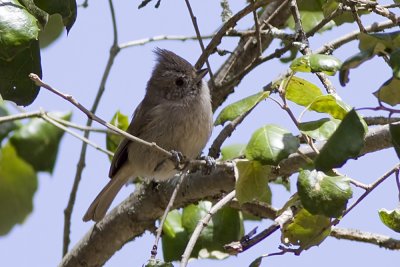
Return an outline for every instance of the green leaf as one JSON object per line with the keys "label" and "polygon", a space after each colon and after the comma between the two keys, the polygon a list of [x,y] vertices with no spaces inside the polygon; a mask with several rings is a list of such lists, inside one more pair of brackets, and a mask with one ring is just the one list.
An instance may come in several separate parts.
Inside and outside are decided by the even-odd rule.
{"label": "green leaf", "polygon": [[68,33],[70,29],[71,29],[76,19],[77,15],[77,9],[76,0],[35,0],[35,4],[40,8],[45,11],[51,15],[53,14],[57,14],[61,15],[63,21],[64,27],[65,25]]}
{"label": "green leaf", "polygon": [[182,225],[182,217],[181,213],[177,210],[172,210],[174,211],[169,212],[163,226],[162,248],[163,252],[164,258],[167,261],[179,260],[185,249],[187,243],[190,237],[185,229]]}
{"label": "green leaf", "polygon": [[386,103],[392,106],[394,106],[400,103],[400,79],[398,79],[394,77],[392,77],[381,86],[377,91],[373,93],[375,97],[376,97],[381,101]]}
{"label": "green leaf", "polygon": [[313,215],[309,213],[306,209],[301,209],[294,217],[293,222],[287,224],[282,227],[282,242],[286,244],[297,245],[306,250],[313,246],[318,246],[330,233],[331,229],[330,222],[330,218],[320,215]]}
{"label": "green leaf", "polygon": [[259,257],[254,260],[252,262],[249,266],[250,267],[259,267],[261,265],[263,257]]}
{"label": "green leaf", "polygon": [[302,72],[323,72],[329,75],[334,75],[340,68],[342,64],[340,60],[330,55],[316,54],[306,55],[301,57],[294,60],[290,66],[293,71]]}
{"label": "green leaf", "polygon": [[367,131],[367,127],[364,121],[357,113],[353,108],[342,121],[339,126],[326,143],[315,160],[315,166],[317,170],[327,171],[333,168],[340,167],[350,158],[356,158],[359,154],[364,144],[364,138]]}
{"label": "green leaf", "polygon": [[[221,209],[213,216],[211,220],[203,230],[198,239],[190,257],[201,257],[222,259],[228,256],[224,250],[223,245],[239,239],[243,236],[243,220],[240,212],[228,207]],[[189,239],[198,223],[211,209],[212,203],[208,201],[202,201],[197,205],[191,204],[184,208],[181,216],[176,210],[168,215],[167,224],[163,229],[165,236],[163,236],[163,251],[165,251],[164,257],[166,261],[171,261],[180,260]]]}
{"label": "green leaf", "polygon": [[364,33],[360,33],[358,37],[360,41],[359,48],[361,51],[365,51],[372,50],[374,54],[378,54],[384,52],[390,53],[400,47],[400,31],[394,31],[396,32],[380,33],[370,33],[368,34]]}
{"label": "green leaf", "polygon": [[147,265],[142,265],[145,267],[174,267],[174,265],[172,263],[168,262],[163,262],[162,260],[158,259],[154,259],[150,258],[146,264]]}
{"label": "green leaf", "polygon": [[340,123],[340,120],[325,118],[315,121],[311,121],[307,122],[299,123],[299,130],[304,134],[309,136],[314,139],[318,141],[324,141],[329,139],[329,138],[337,128]]}
{"label": "green leaf", "polygon": [[390,124],[389,127],[389,129],[391,137],[391,141],[392,143],[396,153],[399,158],[400,158],[400,124]]}
{"label": "green leaf", "polygon": [[372,49],[370,50],[360,51],[360,52],[350,57],[344,61],[341,67],[339,74],[339,80],[341,85],[344,86],[349,82],[349,75],[350,69],[352,69],[356,68],[363,63],[369,60],[375,56]]}
{"label": "green leaf", "polygon": [[221,111],[216,120],[214,124],[215,126],[219,125],[223,125],[226,121],[232,121],[241,115],[247,112],[253,108],[260,102],[269,96],[269,92],[263,91],[262,91],[231,104],[226,107]]}
{"label": "green leaf", "polygon": [[351,108],[345,103],[337,97],[333,95],[324,95],[317,98],[309,105],[308,109],[311,110],[321,113],[325,113],[331,115],[333,118],[341,120],[343,119]]}
{"label": "green leaf", "polygon": [[396,79],[400,79],[400,47],[390,54],[389,66],[390,65],[393,71],[393,75]]}
{"label": "green leaf", "polygon": [[17,0],[10,0],[1,4],[0,13],[0,30],[1,34],[0,43],[0,59],[9,62],[24,50],[30,48],[32,41],[37,40],[39,29],[37,25],[37,21]]}
{"label": "green leaf", "polygon": [[231,160],[237,158],[238,158],[244,155],[244,153],[246,146],[245,144],[233,144],[224,147],[221,149],[222,159],[220,160]]}
{"label": "green leaf", "polygon": [[61,16],[57,14],[55,14],[50,16],[48,21],[44,29],[44,30],[39,32],[39,40],[40,48],[42,49],[47,47],[60,37],[63,31],[63,27],[64,27]]}
{"label": "green leaf", "polygon": [[0,235],[5,235],[12,229],[14,225],[23,223],[26,217],[30,214],[33,209],[33,196],[37,189],[37,178],[35,173],[31,166],[18,157],[13,147],[8,143],[0,149]]}
{"label": "green leaf", "polygon": [[307,106],[311,104],[316,98],[323,95],[320,89],[315,85],[303,79],[294,76],[288,79],[284,82],[288,82],[285,86],[286,90],[285,94],[285,98],[299,105],[303,106]]}
{"label": "green leaf", "polygon": [[[10,139],[11,144],[15,147],[18,155],[27,162],[37,171],[41,171],[52,172],[56,161],[59,144],[64,133],[64,131],[53,125],[39,118],[36,118],[31,120],[25,125],[18,129]],[[66,113],[51,113],[50,116],[66,120],[70,120],[71,116],[71,112]]]}
{"label": "green leaf", "polygon": [[298,138],[294,136],[286,130],[276,125],[267,125],[260,128],[254,132],[251,138],[246,147],[245,154],[247,159],[252,160],[260,161],[262,164],[277,165],[280,161],[288,156],[292,153],[296,152],[300,144]]}
{"label": "green leaf", "polygon": [[[324,19],[324,15],[322,11],[322,3],[326,0],[308,0],[306,1],[299,1],[298,6],[300,13],[300,17],[304,31],[308,32],[309,31],[321,22],[322,19]],[[328,22],[319,32],[325,31],[330,29],[336,25],[332,22]],[[290,16],[287,22],[289,28],[295,30],[295,24],[292,16]]]}
{"label": "green leaf", "polygon": [[[354,17],[351,13],[352,12],[343,12],[338,16],[334,17],[333,20],[338,27],[344,23],[351,23],[355,22]],[[327,17],[333,12],[333,11],[339,7],[339,5],[340,1],[336,0],[326,0],[324,4],[323,5],[323,12],[326,18]],[[357,13],[359,16],[370,13],[370,11],[366,10],[358,10]]]}
{"label": "green leaf", "polygon": [[35,85],[27,76],[31,73],[36,73],[40,78],[42,74],[40,57],[40,53],[38,41],[32,41],[29,47],[15,55],[15,56],[11,61],[1,60],[0,58],[0,94],[4,100],[9,100],[14,102],[18,105],[26,106],[32,103],[35,99],[39,92],[40,87]]}
{"label": "green leaf", "polygon": [[236,163],[239,173],[239,178],[236,183],[235,187],[236,191],[236,196],[240,204],[253,201],[255,200],[271,204],[271,200],[272,194],[270,189],[268,185],[268,177],[271,172],[271,167],[263,165],[257,161],[239,161]]}
{"label": "green leaf", "polygon": [[400,209],[391,210],[391,211],[384,209],[380,209],[379,211],[379,215],[382,222],[388,227],[394,231],[400,233]]}
{"label": "green leaf", "polygon": [[328,217],[337,218],[341,216],[345,210],[349,199],[352,197],[352,191],[348,177],[336,175],[330,175],[314,170],[302,170],[299,174],[297,185],[298,193],[304,208],[308,210],[311,214],[318,215],[323,215]]}
{"label": "green leaf", "polygon": [[[7,137],[10,132],[18,128],[18,124],[14,121],[10,121],[6,122],[0,123],[0,144],[5,137]],[[4,116],[8,116],[9,114],[8,110],[6,108],[3,103],[0,103],[0,118]]]}
{"label": "green leaf", "polygon": [[[123,114],[118,110],[114,115],[110,122],[113,125],[124,131],[128,130],[129,122],[128,116],[127,116]],[[110,132],[107,132],[106,137],[106,149],[112,152],[115,152],[119,144],[123,139],[123,137]],[[109,156],[109,159],[112,160],[112,156]]]}

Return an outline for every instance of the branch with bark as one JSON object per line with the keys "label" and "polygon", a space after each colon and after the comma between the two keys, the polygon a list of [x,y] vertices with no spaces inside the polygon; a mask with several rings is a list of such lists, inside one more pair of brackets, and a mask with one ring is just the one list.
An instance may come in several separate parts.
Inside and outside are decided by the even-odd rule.
{"label": "branch with bark", "polygon": [[[138,189],[128,198],[115,208],[101,221],[92,228],[74,247],[63,259],[59,266],[101,266],[118,250],[126,243],[148,231],[154,231],[157,219],[162,215],[174,188],[174,180],[166,183],[161,183],[156,186],[152,183],[143,186]],[[233,164],[228,162],[218,163],[215,170],[209,175],[204,175],[200,172],[192,173],[183,181],[174,204],[174,208],[182,207],[190,203],[195,203],[201,200],[208,199],[212,200],[220,198],[224,193],[231,192],[235,185],[235,176]],[[385,125],[370,129],[365,139],[365,145],[360,156],[393,146],[390,139],[389,127]],[[294,153],[280,163],[273,173],[270,178],[272,180],[279,176],[288,176],[296,172],[306,163],[302,155]],[[273,212],[269,209],[255,208],[248,204],[247,211],[256,210],[260,213],[266,213],[265,217],[270,217]],[[300,149],[301,153],[311,158],[316,156],[315,152],[308,146]],[[316,147],[321,148],[324,143],[317,143]]]}

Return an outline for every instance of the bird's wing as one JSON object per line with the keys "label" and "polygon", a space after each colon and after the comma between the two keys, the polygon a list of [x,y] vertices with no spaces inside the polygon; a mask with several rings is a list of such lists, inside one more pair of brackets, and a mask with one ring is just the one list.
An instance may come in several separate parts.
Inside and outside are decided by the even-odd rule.
{"label": "bird's wing", "polygon": [[[135,111],[131,122],[127,130],[127,132],[137,137],[141,137],[141,133],[146,127],[146,125],[151,121],[150,114],[152,113],[147,111],[149,110],[142,108],[145,106],[150,106],[146,97],[138,106]],[[132,141],[126,138],[124,138],[119,145],[116,150],[113,157],[110,168],[109,173],[109,177],[112,178],[124,164],[128,159],[128,146]]]}

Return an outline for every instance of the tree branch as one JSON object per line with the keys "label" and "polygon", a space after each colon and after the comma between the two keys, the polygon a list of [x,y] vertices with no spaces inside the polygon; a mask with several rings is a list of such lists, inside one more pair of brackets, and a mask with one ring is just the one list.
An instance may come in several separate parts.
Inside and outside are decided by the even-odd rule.
{"label": "tree branch", "polygon": [[[174,180],[167,183],[162,183],[156,187],[151,185],[143,186],[114,209],[101,221],[90,230],[63,259],[60,266],[98,266],[103,264],[118,250],[127,242],[142,234],[147,230],[154,230],[154,223],[162,214],[172,193]],[[204,175],[198,172],[189,175],[181,186],[174,204],[174,208],[182,207],[190,203],[194,203],[203,199],[211,199],[220,196],[221,192],[231,192],[234,188],[235,180],[233,163],[226,162],[217,164],[216,169],[209,175]],[[392,146],[390,138],[389,127],[385,125],[370,130],[365,139],[365,145],[360,156],[387,148]],[[298,153],[294,153],[280,163],[271,175],[271,180],[281,176],[288,176],[296,172],[305,165],[304,159]],[[302,153],[311,158],[315,157],[315,153],[309,146],[300,149]],[[319,143],[315,145],[319,150],[325,143]],[[270,216],[273,210],[267,212]]]}
{"label": "tree branch", "polygon": [[392,250],[400,250],[400,241],[387,236],[374,233],[366,232],[361,231],[356,229],[333,228],[330,234],[330,236],[340,239],[355,241],[377,245],[384,248]]}

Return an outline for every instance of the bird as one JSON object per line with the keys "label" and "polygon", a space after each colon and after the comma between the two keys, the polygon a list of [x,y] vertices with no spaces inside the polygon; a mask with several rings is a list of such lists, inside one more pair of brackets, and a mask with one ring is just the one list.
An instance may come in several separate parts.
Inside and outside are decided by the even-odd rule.
{"label": "bird", "polygon": [[[213,117],[210,92],[208,85],[203,79],[207,73],[207,69],[196,69],[187,61],[169,50],[157,48],[153,51],[156,56],[156,63],[151,76],[147,84],[145,96],[134,112],[127,132],[148,142],[153,142],[164,149],[170,151],[176,151],[181,153],[189,160],[198,157],[210,138],[213,125]],[[150,181],[166,181],[178,173],[175,164],[164,154],[150,146],[124,138],[120,143],[116,150],[110,166],[109,174],[110,180],[93,201],[83,217],[83,221],[93,221],[97,222],[103,218],[120,189],[132,178],[142,177]]]}

